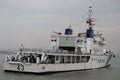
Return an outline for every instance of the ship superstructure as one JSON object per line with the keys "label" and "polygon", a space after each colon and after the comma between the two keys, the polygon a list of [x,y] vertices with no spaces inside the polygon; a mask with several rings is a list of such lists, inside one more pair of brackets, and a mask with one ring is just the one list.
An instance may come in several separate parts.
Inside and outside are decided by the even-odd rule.
{"label": "ship superstructure", "polygon": [[62,51],[67,50],[65,51],[81,54],[97,54],[99,51],[99,53],[103,53],[105,52],[105,48],[104,50],[103,47],[105,44],[105,40],[103,35],[101,34],[103,33],[94,33],[93,27],[94,25],[94,20],[95,22],[94,18],[90,18],[92,17],[92,10],[91,8],[93,7],[90,7],[90,8],[87,20],[86,21],[87,25],[88,23],[88,30],[87,28],[86,32],[80,33],[79,32],[77,36],[73,36],[72,33],[73,35],[73,31],[71,27],[71,25],[69,28],[65,29],[65,32],[63,36],[62,33],[58,32],[53,32],[56,33],[52,35],[51,38],[51,46],[53,47],[53,51],[61,50]]}
{"label": "ship superstructure", "polygon": [[51,42],[52,50],[44,51],[43,52],[40,48],[39,50],[35,49],[32,49],[24,48],[22,45],[19,51],[15,57],[6,56],[6,60],[4,64],[4,70],[7,71],[27,72],[34,73],[38,73],[55,72],[64,71],[83,70],[92,69],[105,67],[109,65],[110,65],[110,60],[113,54],[111,51],[108,51],[103,48],[103,47],[105,44],[105,40],[102,34],[100,33],[95,33],[93,29],[94,23],[94,18],[92,18],[92,7],[90,7],[87,20],[86,21],[87,25],[88,23],[88,30],[87,28],[86,32],[80,33],[76,36],[73,35],[73,30],[71,26],[66,29],[65,30],[64,34],[57,32],[54,31],[54,34],[51,35]]}

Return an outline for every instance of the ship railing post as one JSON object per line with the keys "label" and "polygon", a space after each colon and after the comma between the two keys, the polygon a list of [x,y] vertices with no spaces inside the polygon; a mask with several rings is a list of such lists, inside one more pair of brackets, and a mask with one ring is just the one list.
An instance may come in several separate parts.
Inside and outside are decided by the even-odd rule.
{"label": "ship railing post", "polygon": [[81,55],[80,57],[80,64],[81,62]]}
{"label": "ship railing post", "polygon": [[76,57],[78,56],[75,56],[75,64],[76,62]]}
{"label": "ship railing post", "polygon": [[66,58],[65,57],[67,56],[64,56],[64,65],[66,62]]}
{"label": "ship railing post", "polygon": [[71,56],[71,64],[72,62],[72,54]]}
{"label": "ship railing post", "polygon": [[56,64],[56,57],[58,56],[54,55],[55,57],[54,62],[55,60],[54,64]]}

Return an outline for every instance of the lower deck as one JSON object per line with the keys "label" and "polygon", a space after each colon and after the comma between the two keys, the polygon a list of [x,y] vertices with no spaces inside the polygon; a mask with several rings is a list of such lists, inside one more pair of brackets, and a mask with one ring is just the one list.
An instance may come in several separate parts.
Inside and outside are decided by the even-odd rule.
{"label": "lower deck", "polygon": [[[23,72],[38,73],[54,72],[67,71],[72,71],[81,70],[85,70],[99,68],[104,67],[110,64],[108,63],[107,63],[110,56],[91,56],[93,55],[89,56],[89,60],[85,62],[83,61],[84,62],[80,61],[79,62],[76,60],[77,58],[77,56],[75,57],[75,62],[71,61],[72,62],[68,63],[65,61],[61,63],[55,62],[51,63],[53,62],[49,63],[42,62],[40,63],[31,63],[21,62],[9,61],[4,63],[4,70],[7,71],[12,71]],[[79,56],[80,58],[83,57],[83,56]],[[84,56],[86,58],[87,60],[87,56]],[[72,58],[71,60],[73,60]]]}

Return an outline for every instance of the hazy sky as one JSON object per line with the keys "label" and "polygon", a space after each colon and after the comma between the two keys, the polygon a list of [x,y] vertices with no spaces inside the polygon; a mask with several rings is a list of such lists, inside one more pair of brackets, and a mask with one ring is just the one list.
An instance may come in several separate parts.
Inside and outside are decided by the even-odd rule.
{"label": "hazy sky", "polygon": [[94,15],[95,19],[96,17],[96,24],[94,27],[94,29],[101,32],[105,35],[107,42],[108,45],[105,47],[109,49],[112,48],[113,51],[118,52],[119,52],[120,44],[120,0],[0,0],[0,48],[3,49],[14,48],[19,48],[21,43],[23,43],[25,47],[34,48],[50,48],[50,35],[52,32],[53,31],[57,31],[64,32],[64,28],[67,28],[69,24],[69,19],[71,16],[71,23],[72,27],[74,30],[74,34],[76,34],[79,32],[77,31],[84,32],[87,27],[86,23],[85,25],[85,20],[82,16],[86,17],[86,14],[90,5],[91,6],[93,7]]}

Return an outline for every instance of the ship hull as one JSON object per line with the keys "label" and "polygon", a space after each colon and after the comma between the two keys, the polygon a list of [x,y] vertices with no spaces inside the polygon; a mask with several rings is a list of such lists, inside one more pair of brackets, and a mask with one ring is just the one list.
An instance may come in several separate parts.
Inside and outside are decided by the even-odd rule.
{"label": "ship hull", "polygon": [[90,59],[87,63],[81,63],[83,62],[79,63],[67,63],[59,64],[61,63],[49,64],[43,64],[45,63],[41,64],[26,63],[20,62],[10,62],[12,61],[8,62],[4,62],[4,71],[9,71],[18,72],[33,73],[44,73],[57,72],[61,72],[72,71],[87,70],[99,68],[103,68],[109,66],[110,64],[111,55],[108,56],[104,55],[99,56],[97,55],[92,56],[91,54]]}

